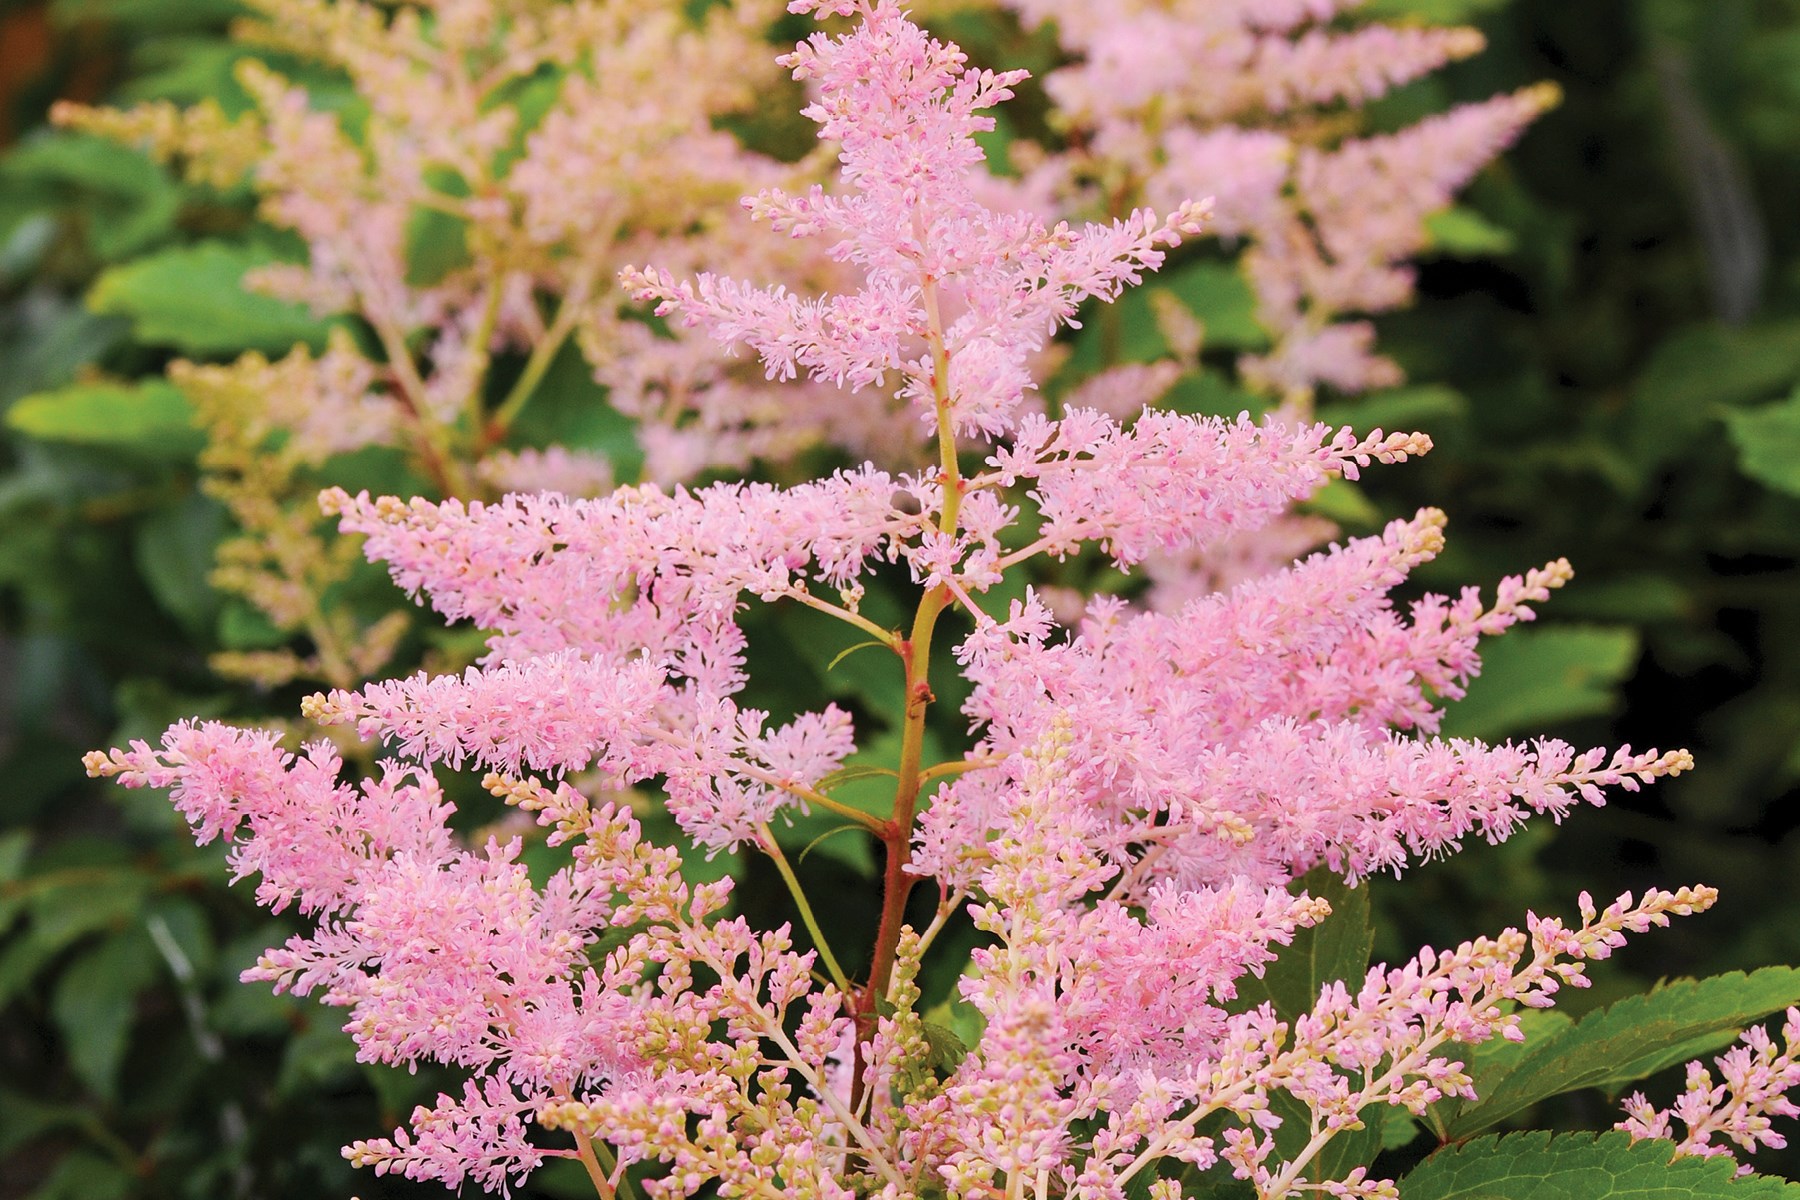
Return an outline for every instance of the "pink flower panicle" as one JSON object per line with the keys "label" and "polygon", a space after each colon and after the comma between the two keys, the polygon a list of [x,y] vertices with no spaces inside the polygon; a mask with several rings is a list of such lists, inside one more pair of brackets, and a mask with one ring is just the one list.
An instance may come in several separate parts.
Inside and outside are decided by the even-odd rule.
{"label": "pink flower panicle", "polygon": [[[487,655],[462,673],[384,681],[310,696],[303,715],[385,745],[392,758],[354,785],[326,741],[289,753],[275,734],[184,722],[150,744],[88,755],[88,771],[132,787],[166,787],[200,841],[228,839],[234,876],[256,876],[259,901],[316,919],[245,975],[338,1006],[365,1062],[453,1065],[468,1082],[345,1154],[378,1172],[503,1191],[552,1157],[579,1158],[607,1196],[629,1170],[651,1200],[718,1194],[904,1200],[930,1192],[1120,1200],[1165,1162],[1234,1172],[1266,1196],[1392,1197],[1392,1184],[1361,1171],[1315,1186],[1306,1167],[1367,1108],[1470,1095],[1470,1077],[1444,1046],[1518,1035],[1517,1007],[1546,1005],[1626,937],[1712,903],[1708,888],[1625,897],[1571,925],[1551,918],[1330,987],[1297,1019],[1232,1002],[1329,905],[1288,887],[1317,863],[1353,879],[1451,849],[1688,768],[1689,756],[1433,737],[1442,708],[1480,668],[1479,641],[1523,620],[1570,575],[1561,561],[1502,583],[1491,605],[1472,592],[1396,608],[1390,593],[1443,546],[1435,509],[1160,614],[1100,595],[1062,624],[1036,591],[990,615],[980,597],[1036,559],[1095,550],[1123,569],[1265,531],[1330,479],[1428,450],[1423,435],[1074,407],[1055,417],[1023,409],[1029,357],[1086,296],[1108,298],[1194,230],[1195,209],[1076,231],[978,204],[974,135],[1018,76],[974,71],[885,0],[796,0],[794,11],[860,18],[842,38],[813,37],[786,61],[814,86],[811,114],[841,149],[844,193],[763,191],[750,207],[781,230],[826,236],[860,289],[809,302],[709,275],[627,272],[640,297],[759,351],[771,373],[869,389],[891,372],[939,434],[939,461],[909,474],[862,466],[800,484],[634,485],[579,499],[533,492],[489,504],[323,494],[322,505],[408,593],[488,634]],[[832,705],[781,719],[746,703],[749,601],[803,605],[847,623],[901,659],[907,684],[895,805],[886,818],[844,805],[829,781],[858,747],[850,714]],[[826,808],[882,839],[897,879],[936,882],[939,910],[926,930],[905,927],[904,888],[890,893],[868,981],[851,982],[831,953],[770,826],[806,808]],[[772,855],[820,952],[728,912],[731,883],[689,884],[677,850],[647,842],[632,809],[660,802],[699,852],[755,847]],[[955,605],[973,628],[956,646],[975,744],[961,762],[923,759],[933,623]],[[980,1029],[965,1056],[948,1055],[920,1007],[923,956],[960,911],[985,935],[952,1000]],[[464,844],[437,772],[475,766],[516,836]],[[1330,17],[1337,0],[1230,1],[1213,15],[1256,40]],[[862,611],[870,575],[901,566],[923,591],[909,634],[886,628]],[[1333,96],[1370,92],[1411,67],[1356,64],[1375,36],[1288,49],[1339,57]],[[1284,1160],[1273,1138],[1280,1098],[1306,1107],[1312,1140]],[[527,834],[567,852],[567,865],[536,884],[521,857]],[[636,404],[683,377],[680,349],[638,375]],[[957,435],[987,437],[981,470],[964,476]],[[755,441],[713,375],[720,423]],[[1113,381],[1124,393],[1157,385],[1149,372]],[[447,38],[469,14],[446,6]]]}
{"label": "pink flower panicle", "polygon": [[1476,29],[1336,22],[1345,4],[1330,3],[1259,4],[1185,0],[1155,4],[1092,5],[1082,0],[1000,0],[1029,25],[1051,24],[1072,60],[1044,81],[1061,117],[1079,134],[1073,149],[1029,161],[1021,195],[1056,197],[1060,208],[1092,200],[1098,181],[1132,179],[1143,202],[1157,207],[1203,191],[1216,195],[1213,233],[1251,240],[1243,265],[1274,347],[1240,360],[1242,375],[1254,388],[1281,397],[1307,396],[1320,383],[1348,392],[1392,385],[1400,380],[1398,366],[1375,350],[1373,326],[1346,316],[1391,310],[1411,299],[1413,280],[1405,261],[1429,246],[1426,219],[1448,207],[1457,191],[1555,100],[1554,89],[1536,88],[1462,107],[1391,135],[1319,143],[1319,109],[1358,105],[1484,48]]}
{"label": "pink flower panicle", "polygon": [[1615,1126],[1637,1139],[1654,1138],[1675,1142],[1676,1156],[1732,1156],[1736,1147],[1747,1154],[1763,1147],[1780,1150],[1787,1145],[1787,1137],[1773,1128],[1771,1117],[1800,1117],[1800,1110],[1788,1096],[1800,1085],[1800,1008],[1788,1008],[1781,1032],[1782,1044],[1779,1048],[1764,1027],[1755,1027],[1745,1032],[1739,1045],[1714,1060],[1718,1078],[1699,1061],[1687,1063],[1685,1090],[1667,1109],[1656,1109],[1641,1092],[1632,1093],[1623,1104],[1628,1118]]}
{"label": "pink flower panicle", "polygon": [[[1608,957],[1626,935],[1711,906],[1716,894],[1706,887],[1621,897],[1601,912],[1582,896],[1580,925],[1532,916],[1527,926],[1441,952],[1428,949],[1401,967],[1374,966],[1359,985],[1329,984],[1311,1011],[1287,1025],[1266,1004],[1234,1015],[1224,1007],[1245,971],[1259,971],[1295,930],[1321,920],[1329,906],[1239,877],[1220,887],[1154,889],[1140,918],[1112,898],[1090,901],[1116,874],[1086,843],[1080,798],[1069,786],[1074,722],[1065,720],[1021,758],[1021,784],[997,820],[976,920],[997,942],[976,952],[978,972],[965,978],[962,991],[988,1021],[981,1043],[949,1078],[928,1114],[939,1123],[941,1174],[956,1189],[996,1186],[1000,1177],[1048,1178],[1073,1196],[1121,1200],[1131,1178],[1160,1156],[1208,1168],[1222,1162],[1268,1197],[1287,1197],[1330,1135],[1361,1125],[1360,1111],[1375,1105],[1401,1106],[1416,1114],[1443,1097],[1473,1095],[1463,1063],[1444,1054],[1449,1043],[1478,1044],[1498,1035],[1518,1039],[1517,1007],[1547,1005],[1562,986],[1586,986],[1585,964]],[[1270,1101],[1279,1092],[1305,1105],[1319,1134],[1300,1154],[1284,1161],[1276,1155]],[[1362,1176],[1338,1182],[1343,1195],[1392,1197],[1392,1184]],[[1098,1127],[1084,1155],[1067,1135],[1076,1122]],[[1217,1138],[1196,1133],[1205,1118],[1223,1112],[1229,1124]]]}
{"label": "pink flower panicle", "polygon": [[848,195],[769,189],[746,203],[752,214],[793,237],[832,237],[831,256],[855,265],[864,277],[859,290],[814,301],[780,288],[759,288],[708,272],[686,283],[663,271],[629,268],[621,276],[634,296],[728,344],[745,343],[760,355],[771,378],[809,377],[857,389],[886,386],[890,373],[930,428],[994,438],[1008,430],[1032,382],[1026,363],[1058,326],[1074,324],[1078,306],[1089,297],[1108,299],[1162,265],[1166,250],[1200,230],[1205,206],[1184,202],[1162,221],[1143,209],[1108,225],[1047,227],[1030,214],[996,212],[979,203],[973,178],[984,157],[973,135],[993,129],[985,110],[1006,99],[1025,73],[974,70],[957,47],[931,38],[905,18],[894,0],[862,0],[851,4],[797,8],[863,18],[855,31],[836,40],[818,33],[782,61],[817,90],[806,114],[820,125],[820,137],[837,142]]}

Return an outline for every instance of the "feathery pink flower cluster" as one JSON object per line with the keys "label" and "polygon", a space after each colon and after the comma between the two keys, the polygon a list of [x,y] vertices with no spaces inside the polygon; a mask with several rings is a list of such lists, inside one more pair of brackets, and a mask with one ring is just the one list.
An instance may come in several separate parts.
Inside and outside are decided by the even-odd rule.
{"label": "feathery pink flower cluster", "polygon": [[1242,262],[1274,347],[1239,362],[1245,380],[1260,391],[1288,400],[1308,396],[1317,384],[1353,392],[1399,382],[1399,367],[1374,349],[1373,326],[1347,317],[1401,307],[1413,296],[1409,258],[1429,247],[1426,219],[1447,208],[1457,192],[1556,99],[1552,88],[1530,88],[1434,116],[1395,133],[1369,137],[1333,135],[1335,106],[1358,106],[1483,48],[1475,29],[1331,24],[1351,5],[1341,0],[1269,3],[1258,0],[1130,0],[1098,6],[1082,0],[996,0],[1030,25],[1052,24],[1064,49],[1077,60],[1051,73],[1044,84],[1071,133],[1071,149],[1030,161],[1022,189],[1060,207],[1075,203],[1166,205],[1193,194],[1214,194],[1213,234],[1251,240]]}
{"label": "feathery pink flower cluster", "polygon": [[[814,301],[717,276],[627,271],[630,288],[719,339],[755,348],[769,372],[890,395],[936,433],[938,462],[898,476],[868,465],[796,485],[629,486],[592,500],[536,495],[469,504],[326,493],[324,504],[406,590],[490,632],[488,657],[461,676],[419,676],[311,697],[306,715],[384,743],[391,757],[377,778],[347,785],[329,745],[287,754],[270,734],[183,722],[151,745],[89,755],[88,770],[132,786],[166,787],[200,839],[230,838],[232,867],[271,907],[295,906],[319,921],[248,974],[341,1005],[365,1061],[450,1063],[470,1078],[393,1134],[346,1151],[378,1171],[502,1190],[553,1156],[578,1160],[607,1200],[631,1184],[655,1200],[702,1195],[1120,1199],[1164,1164],[1234,1173],[1270,1200],[1316,1191],[1307,1167],[1366,1110],[1473,1094],[1452,1044],[1518,1036],[1518,1006],[1545,1006],[1632,933],[1709,906],[1710,888],[1627,896],[1569,926],[1550,918],[1329,987],[1298,1020],[1230,1003],[1328,904],[1287,887],[1315,863],[1355,877],[1436,853],[1688,768],[1688,756],[1434,739],[1440,708],[1478,668],[1478,638],[1503,632],[1569,577],[1562,562],[1504,583],[1491,607],[1473,593],[1395,610],[1388,593],[1440,547],[1442,515],[1431,512],[1165,615],[1098,598],[1069,630],[1033,592],[991,617],[983,595],[1049,556],[1102,555],[1121,567],[1264,528],[1331,478],[1426,451],[1423,436],[1144,412],[1130,421],[1079,408],[1052,417],[1025,405],[1032,354],[1090,298],[1109,299],[1199,228],[1199,205],[1077,229],[986,208],[977,198],[978,134],[1017,77],[975,71],[886,0],[794,0],[793,11],[857,19],[842,37],[815,36],[785,61],[815,88],[809,112],[841,149],[845,194],[763,192],[752,206],[784,233],[827,237],[859,287]],[[876,815],[832,795],[859,731],[835,704],[779,721],[751,704],[745,601],[805,605],[853,627],[897,661],[892,808]],[[773,830],[785,815],[825,809],[883,843],[882,913],[864,977],[844,973]],[[656,792],[697,851],[749,846],[774,861],[816,949],[727,913],[731,882],[689,885],[677,850],[649,843],[625,798]],[[462,845],[438,773],[470,765],[571,861],[534,886],[517,841]],[[947,927],[965,919],[984,935],[950,1001],[979,1032],[964,1054],[944,1054],[921,1011],[920,966]],[[974,627],[957,645],[976,743],[961,755],[929,761],[930,657],[953,612]],[[899,567],[917,589],[910,626],[889,629],[864,611],[875,575]],[[1305,1107],[1312,1132],[1299,1150],[1277,1150],[1275,1101]],[[1393,1196],[1392,1185],[1361,1170],[1325,1186],[1339,1197]],[[922,930],[907,924],[909,893],[935,885],[936,915]],[[986,443],[970,472],[958,440]]]}

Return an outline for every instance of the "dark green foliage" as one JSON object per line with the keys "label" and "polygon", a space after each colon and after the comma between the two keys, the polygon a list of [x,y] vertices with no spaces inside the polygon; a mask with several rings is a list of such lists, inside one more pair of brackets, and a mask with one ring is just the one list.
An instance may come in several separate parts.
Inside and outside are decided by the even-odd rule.
{"label": "dark green foliage", "polygon": [[1736,1180],[1730,1160],[1685,1158],[1671,1164],[1669,1143],[1648,1141],[1632,1145],[1624,1134],[1554,1136],[1535,1132],[1487,1138],[1440,1151],[1399,1183],[1402,1200],[1787,1200],[1800,1195],[1800,1184],[1759,1176]]}

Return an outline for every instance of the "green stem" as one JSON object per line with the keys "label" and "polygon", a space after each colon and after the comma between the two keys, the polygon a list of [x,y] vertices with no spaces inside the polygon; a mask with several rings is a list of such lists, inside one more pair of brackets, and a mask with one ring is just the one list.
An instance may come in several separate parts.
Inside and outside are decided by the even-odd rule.
{"label": "green stem", "polygon": [[788,594],[796,601],[851,625],[861,631],[870,635],[871,639],[898,653],[899,641],[894,631],[887,630],[859,614],[820,598],[801,587]]}
{"label": "green stem", "polygon": [[757,827],[760,848],[774,863],[796,904],[806,927],[832,980],[845,996],[852,995],[853,988],[832,952],[817,921],[815,914],[793,870],[766,823],[759,823]]}
{"label": "green stem", "polygon": [[374,321],[371,317],[371,323],[388,359],[388,365],[398,383],[402,399],[409,410],[421,439],[415,446],[421,462],[446,497],[466,495],[470,493],[469,480],[452,453],[447,439],[447,430],[431,417],[424,407],[425,385],[402,335],[385,321]]}
{"label": "green stem", "polygon": [[940,763],[922,772],[920,778],[921,786],[939,779],[955,777],[977,770],[998,765],[1002,761],[999,757],[985,756],[976,758]]}
{"label": "green stem", "polygon": [[504,440],[574,329],[580,313],[590,296],[600,269],[598,259],[590,259],[580,267],[559,305],[557,313],[545,335],[534,348],[521,375],[489,419],[479,441],[479,449],[491,448]]}
{"label": "green stem", "polygon": [[480,319],[471,339],[470,348],[479,358],[481,366],[474,374],[474,378],[464,402],[465,415],[470,436],[477,439],[482,435],[483,393],[491,361],[490,346],[497,323],[503,292],[504,276],[497,268],[489,277],[486,297]]}

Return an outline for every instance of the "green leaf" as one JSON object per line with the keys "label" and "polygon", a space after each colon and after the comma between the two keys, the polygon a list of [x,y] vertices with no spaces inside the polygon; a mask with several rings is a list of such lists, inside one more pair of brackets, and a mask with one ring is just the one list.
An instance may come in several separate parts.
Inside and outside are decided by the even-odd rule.
{"label": "green leaf", "polygon": [[1796,390],[1786,401],[1746,412],[1727,413],[1725,418],[1730,436],[1739,453],[1739,468],[1747,475],[1768,486],[1800,497],[1800,390]]}
{"label": "green leaf", "polygon": [[[32,835],[29,829],[20,829],[0,836],[0,885],[11,884],[20,879],[31,849]],[[0,886],[0,937],[4,936],[15,924],[24,911],[24,900]]]}
{"label": "green leaf", "polygon": [[1473,210],[1454,205],[1426,219],[1425,225],[1433,249],[1448,256],[1470,258],[1506,255],[1516,247],[1516,238],[1512,231],[1494,224]]}
{"label": "green leaf", "polygon": [[7,424],[18,432],[43,440],[137,451],[156,456],[191,456],[204,445],[204,435],[192,422],[193,410],[189,401],[176,387],[162,380],[150,380],[140,385],[109,382],[84,383],[21,398],[7,411]]}
{"label": "green leaf", "polygon": [[137,993],[154,977],[156,962],[154,950],[140,929],[111,938],[80,958],[60,976],[51,1000],[51,1013],[61,1031],[72,1068],[85,1085],[98,1096],[110,1100],[116,1096],[118,1071],[125,1051]]}
{"label": "green leaf", "polygon": [[134,558],[139,571],[162,608],[196,636],[204,635],[215,622],[221,598],[208,581],[217,546],[226,528],[226,511],[215,501],[197,492],[189,494],[182,502],[159,510],[139,524],[134,539]]}
{"label": "green leaf", "polygon": [[1461,393],[1447,386],[1426,384],[1389,389],[1352,399],[1336,401],[1327,406],[1321,418],[1332,425],[1348,425],[1365,434],[1377,428],[1388,431],[1421,430],[1429,432],[1450,422],[1464,418],[1470,411],[1469,400]]}
{"label": "green leaf", "polygon": [[1151,279],[1142,287],[1128,290],[1112,303],[1113,312],[1091,311],[1078,335],[1063,378],[1082,381],[1098,372],[1105,360],[1106,342],[1116,329],[1119,362],[1151,362],[1168,357],[1170,350],[1158,326],[1150,296],[1157,291],[1171,294],[1204,324],[1205,348],[1233,350],[1260,349],[1268,345],[1268,334],[1256,320],[1254,294],[1233,265],[1214,262],[1199,262]]}
{"label": "green leaf", "polygon": [[[438,285],[452,272],[469,266],[473,261],[467,242],[469,222],[439,209],[417,206],[409,216],[404,235],[405,282],[410,286],[423,288]],[[425,184],[438,195],[450,199],[466,198],[471,192],[465,180],[456,172],[444,167],[430,167],[425,174]]]}
{"label": "green leaf", "polygon": [[[1547,1040],[1560,1035],[1574,1024],[1574,1018],[1561,1010],[1525,1008],[1518,1013],[1519,1027],[1524,1040],[1518,1043],[1498,1036],[1473,1047],[1457,1047],[1474,1090],[1479,1097],[1486,1097],[1529,1055]],[[1439,1101],[1429,1107],[1423,1120],[1440,1142],[1449,1141],[1449,1129],[1469,1104],[1452,1096]]]}
{"label": "green leaf", "polygon": [[1610,713],[1616,705],[1616,689],[1633,670],[1639,654],[1639,636],[1634,629],[1598,627],[1528,627],[1509,630],[1503,637],[1482,643],[1482,674],[1470,683],[1467,697],[1448,706],[1443,728],[1445,735],[1493,739],[1511,734],[1538,730],[1557,723]]}
{"label": "green leaf", "polygon": [[284,354],[301,342],[319,350],[324,343],[328,326],[301,306],[244,290],[241,281],[248,270],[277,261],[273,256],[255,247],[219,242],[206,242],[163,251],[104,272],[87,297],[94,312],[130,317],[135,338],[149,344],[171,346],[184,353],[202,356],[227,355],[253,349]]}
{"label": "green leaf", "polygon": [[1512,0],[1368,0],[1361,13],[1372,19],[1412,19],[1434,24],[1447,24],[1474,20],[1483,14],[1505,7]]}
{"label": "green leaf", "polygon": [[55,131],[35,137],[0,161],[0,190],[43,197],[65,212],[75,213],[95,252],[105,261],[115,261],[140,252],[172,234],[181,204],[181,191],[166,171],[132,148],[96,136]]}
{"label": "green leaf", "polygon": [[129,1163],[78,1150],[61,1159],[38,1187],[25,1200],[124,1200],[132,1195],[140,1183]]}
{"label": "green leaf", "polygon": [[922,1029],[928,1048],[930,1068],[934,1071],[951,1072],[966,1058],[970,1048],[951,1027],[927,1020],[922,1023]]}
{"label": "green leaf", "polygon": [[1230,349],[1258,349],[1268,345],[1268,335],[1256,318],[1256,304],[1254,292],[1235,266],[1220,263],[1200,262],[1177,270],[1149,285],[1163,287],[1175,294],[1205,325],[1205,346]]}
{"label": "green leaf", "polygon": [[1697,438],[1703,435],[1719,406],[1748,404],[1787,389],[1800,374],[1800,320],[1743,328],[1708,325],[1688,330],[1664,341],[1646,365],[1631,395],[1629,445],[1640,465],[1654,465],[1684,458]]}
{"label": "green leaf", "polygon": [[1717,1050],[1733,1042],[1745,1026],[1800,1002],[1800,968],[1768,967],[1748,975],[1738,972],[1697,980],[1680,980],[1588,1014],[1571,1026],[1529,1048],[1478,1103],[1467,1106],[1448,1128],[1450,1138],[1460,1140],[1486,1130],[1548,1097],[1583,1088],[1614,1090],[1662,1069]]}
{"label": "green leaf", "polygon": [[128,337],[129,323],[116,318],[95,316],[74,300],[57,299],[18,308],[18,323],[0,343],[0,361],[6,362],[6,371],[0,379],[0,407],[33,393],[49,391],[73,384],[84,368],[94,364]]}
{"label": "green leaf", "polygon": [[143,30],[190,29],[218,26],[232,19],[249,15],[245,7],[234,0],[53,0],[52,13],[59,22],[69,23],[96,20],[115,26],[128,26]]}
{"label": "green leaf", "polygon": [[1245,1011],[1267,1001],[1282,1019],[1290,1021],[1313,1008],[1323,987],[1334,981],[1345,981],[1355,990],[1366,974],[1374,939],[1368,883],[1352,888],[1336,873],[1321,865],[1291,885],[1289,889],[1329,901],[1333,913],[1317,926],[1297,932],[1291,945],[1278,950],[1279,955],[1260,978],[1250,974],[1239,981],[1238,999],[1231,1005],[1235,1011]]}
{"label": "green leaf", "polygon": [[[1330,983],[1344,981],[1354,992],[1366,974],[1374,941],[1369,884],[1352,887],[1329,867],[1319,866],[1291,885],[1290,891],[1302,891],[1331,903],[1332,913],[1320,924],[1300,931],[1260,978],[1250,974],[1240,979],[1232,1009],[1239,1011],[1270,1002],[1279,1017],[1290,1022],[1313,1009],[1322,990]],[[1363,1128],[1343,1131],[1328,1144],[1307,1170],[1308,1177],[1317,1181],[1342,1178],[1356,1167],[1369,1164],[1380,1149],[1387,1106],[1376,1105],[1362,1110]],[[1278,1153],[1290,1157],[1300,1152],[1310,1138],[1308,1108],[1285,1091],[1271,1095],[1271,1111],[1284,1120],[1276,1134]]]}
{"label": "green leaf", "polygon": [[1333,478],[1305,503],[1307,510],[1341,525],[1366,528],[1376,525],[1381,520],[1381,512],[1357,483],[1339,478]]}
{"label": "green leaf", "polygon": [[1500,1137],[1488,1137],[1438,1151],[1398,1183],[1402,1200],[1800,1200],[1800,1185],[1766,1176],[1735,1177],[1735,1162],[1729,1158],[1684,1158],[1671,1162],[1672,1147],[1665,1141],[1632,1142],[1623,1132],[1563,1134],[1536,1131]]}

